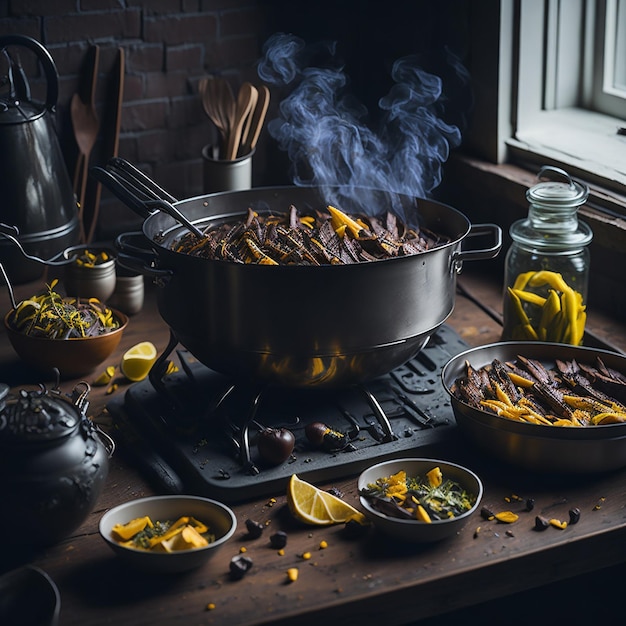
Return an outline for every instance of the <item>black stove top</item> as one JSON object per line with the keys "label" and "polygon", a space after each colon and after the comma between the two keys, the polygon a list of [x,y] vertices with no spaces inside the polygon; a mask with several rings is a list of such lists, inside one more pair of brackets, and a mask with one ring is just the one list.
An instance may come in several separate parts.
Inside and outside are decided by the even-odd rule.
{"label": "black stove top", "polygon": [[[443,324],[418,355],[390,373],[363,385],[337,390],[248,389],[209,369],[184,350],[176,351],[182,368],[164,378],[163,388],[157,390],[149,379],[133,384],[122,397],[113,400],[106,406],[112,415],[122,450],[160,481],[158,487],[161,491],[193,493],[232,503],[284,491],[288,478],[293,474],[311,482],[333,480],[357,474],[368,466],[384,460],[420,455],[420,448],[444,441],[456,425],[449,399],[440,379],[441,368],[452,357],[468,347],[451,328]],[[289,428],[297,438],[291,458],[277,466],[265,465],[257,451],[255,440],[260,426]],[[343,450],[313,445],[305,435],[306,424],[318,421],[345,435]]]}

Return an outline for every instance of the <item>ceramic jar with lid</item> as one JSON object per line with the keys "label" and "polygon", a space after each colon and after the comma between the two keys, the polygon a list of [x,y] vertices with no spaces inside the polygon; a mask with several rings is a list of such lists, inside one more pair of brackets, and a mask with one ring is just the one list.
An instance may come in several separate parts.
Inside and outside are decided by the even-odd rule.
{"label": "ceramic jar with lid", "polygon": [[529,189],[526,194],[529,204],[528,216],[513,223],[510,229],[512,244],[506,255],[503,302],[503,340],[545,341],[578,345],[583,344],[590,262],[589,244],[593,235],[590,227],[578,218],[578,211],[588,198],[589,191],[586,185],[573,180],[563,169],[545,165],[538,173],[539,183]]}
{"label": "ceramic jar with lid", "polygon": [[16,544],[34,546],[50,545],[71,534],[87,517],[93,509],[105,483],[114,443],[106,434],[98,430],[86,415],[88,386],[82,382],[76,387],[71,398],[43,388],[28,391],[23,389],[12,395],[7,384],[0,383],[0,491],[5,520],[10,532],[7,538]]}

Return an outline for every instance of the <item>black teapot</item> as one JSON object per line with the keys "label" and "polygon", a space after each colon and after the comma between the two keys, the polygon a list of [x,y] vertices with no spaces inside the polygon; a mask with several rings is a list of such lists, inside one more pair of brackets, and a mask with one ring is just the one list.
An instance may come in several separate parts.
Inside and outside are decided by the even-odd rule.
{"label": "black teapot", "polygon": [[32,546],[50,545],[71,534],[90,514],[101,492],[108,474],[109,460],[115,448],[113,440],[95,425],[87,415],[89,384],[81,381],[69,395],[62,394],[58,389],[48,390],[42,385],[32,390],[21,389],[12,394],[6,384],[0,382],[0,494],[5,520],[12,526],[11,541]]}
{"label": "black teapot", "polygon": [[[6,67],[7,76],[0,76],[0,150],[0,222],[16,227],[21,243],[28,253],[43,258],[48,258],[79,242],[80,228],[76,199],[54,126],[54,117],[58,94],[58,74],[50,53],[38,42],[30,37],[16,34],[0,37],[0,69]],[[43,266],[23,259],[12,245],[0,237],[0,260],[14,283],[23,283],[38,279],[43,273]],[[36,55],[46,80],[45,103],[31,99],[31,89],[15,48],[19,46],[25,48]]]}

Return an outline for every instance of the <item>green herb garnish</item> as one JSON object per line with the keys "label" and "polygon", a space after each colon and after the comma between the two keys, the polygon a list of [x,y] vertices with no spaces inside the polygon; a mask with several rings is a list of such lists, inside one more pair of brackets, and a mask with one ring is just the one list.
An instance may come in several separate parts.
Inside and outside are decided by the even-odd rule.
{"label": "green herb garnish", "polygon": [[407,519],[415,519],[427,522],[434,520],[441,520],[453,518],[471,509],[476,501],[476,495],[468,492],[457,482],[442,476],[439,468],[434,468],[423,477],[407,477],[406,472],[401,471],[389,477],[381,477],[374,483],[368,484],[366,488],[361,490],[360,495],[368,499],[375,508],[390,516]]}

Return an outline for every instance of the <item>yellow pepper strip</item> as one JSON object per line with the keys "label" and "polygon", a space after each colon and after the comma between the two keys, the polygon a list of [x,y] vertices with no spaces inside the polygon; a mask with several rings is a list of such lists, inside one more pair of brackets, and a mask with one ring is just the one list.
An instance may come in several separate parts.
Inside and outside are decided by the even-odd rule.
{"label": "yellow pepper strip", "polygon": [[534,383],[533,381],[513,372],[507,372],[510,379],[515,385],[519,387],[528,388],[532,387]]}
{"label": "yellow pepper strip", "polygon": [[533,287],[539,287],[544,285],[548,285],[559,292],[564,292],[571,289],[564,280],[561,274],[547,270],[544,270],[533,273],[535,274],[529,278],[527,285]]}
{"label": "yellow pepper strip", "polygon": [[542,312],[539,324],[538,333],[539,338],[545,341],[547,337],[548,329],[555,318],[561,310],[561,306],[560,299],[557,292],[550,288],[548,295],[542,308]]}
{"label": "yellow pepper strip", "polygon": [[428,479],[429,483],[432,487],[437,487],[441,485],[443,476],[441,471],[439,467],[435,467],[425,474]]}
{"label": "yellow pepper strip", "polygon": [[183,516],[171,525],[167,532],[162,535],[156,537],[150,538],[150,547],[152,547],[159,543],[160,543],[169,539],[173,536],[181,531],[183,527],[189,523],[189,517]]}
{"label": "yellow pepper strip", "polygon": [[518,275],[514,283],[513,288],[515,290],[524,290],[526,287],[530,279],[535,273],[533,270],[528,272],[522,273]]}
{"label": "yellow pepper strip", "polygon": [[502,401],[494,400],[480,400],[480,404],[489,408],[491,408],[494,412],[503,411],[510,407],[508,404]]}
{"label": "yellow pepper strip", "polygon": [[573,421],[568,419],[562,418],[553,421],[551,425],[558,427],[575,427],[576,425]]}
{"label": "yellow pepper strip", "polygon": [[547,299],[533,292],[517,289],[512,289],[513,292],[518,296],[520,300],[537,306],[543,308]]}
{"label": "yellow pepper strip", "polygon": [[621,423],[626,422],[626,413],[618,413],[606,412],[604,413],[600,413],[594,416],[591,420],[594,425],[599,425],[615,423]]}
{"label": "yellow pepper strip", "polygon": [[504,403],[509,406],[513,406],[513,402],[511,400],[498,383],[495,383],[495,389],[497,398]]}
{"label": "yellow pepper strip", "polygon": [[421,504],[419,504],[415,498],[413,500],[417,502],[416,515],[416,519],[427,523],[431,523],[432,521],[428,513]]}
{"label": "yellow pepper strip", "polygon": [[520,322],[520,329],[523,331],[527,338],[537,340],[538,338],[536,333],[530,322],[529,318],[524,310],[521,300],[514,290],[509,287],[507,289],[516,315]]}
{"label": "yellow pepper strip", "polygon": [[130,540],[135,535],[148,527],[152,528],[153,524],[150,517],[143,517],[134,519],[125,524],[117,524],[112,528],[112,532],[122,540]]}
{"label": "yellow pepper strip", "polygon": [[[340,237],[343,237],[347,228],[354,239],[358,238],[360,233],[364,230],[361,224],[338,209],[329,205],[327,208],[331,216],[331,223],[334,229],[338,233]],[[341,229],[341,234],[339,233],[339,229]]]}

